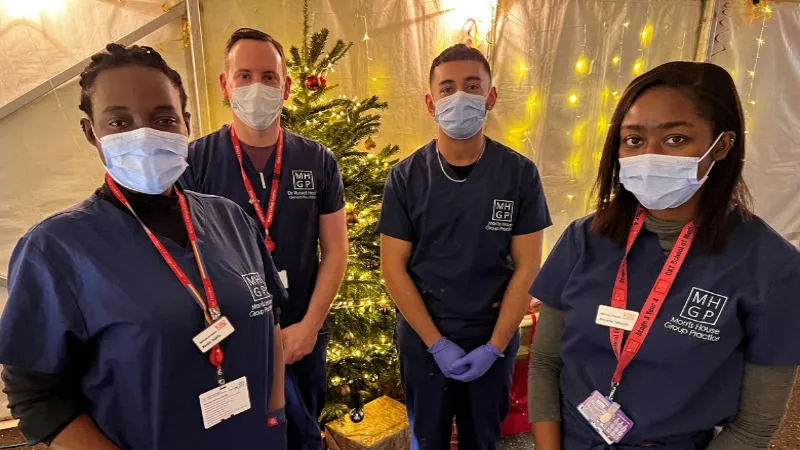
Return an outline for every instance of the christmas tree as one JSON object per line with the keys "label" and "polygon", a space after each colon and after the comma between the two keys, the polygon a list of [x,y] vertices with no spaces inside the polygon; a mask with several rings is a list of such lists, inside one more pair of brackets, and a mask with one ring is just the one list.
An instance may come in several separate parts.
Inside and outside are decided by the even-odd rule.
{"label": "christmas tree", "polygon": [[331,341],[328,352],[328,386],[327,403],[321,418],[322,423],[335,419],[352,410],[351,417],[357,420],[361,404],[379,396],[398,394],[400,387],[397,357],[392,339],[396,313],[380,275],[379,234],[377,228],[385,180],[399,150],[397,145],[388,145],[379,152],[374,152],[377,146],[372,138],[379,130],[381,116],[377,113],[389,106],[374,96],[360,100],[333,93],[337,86],[327,86],[327,76],[353,45],[339,40],[326,52],[329,30],[323,29],[310,35],[308,0],[304,4],[303,44],[300,48],[292,47],[286,61],[293,81],[291,98],[282,113],[282,124],[288,130],[321,143],[333,151],[337,158],[344,181],[350,252],[345,280],[331,308]]}

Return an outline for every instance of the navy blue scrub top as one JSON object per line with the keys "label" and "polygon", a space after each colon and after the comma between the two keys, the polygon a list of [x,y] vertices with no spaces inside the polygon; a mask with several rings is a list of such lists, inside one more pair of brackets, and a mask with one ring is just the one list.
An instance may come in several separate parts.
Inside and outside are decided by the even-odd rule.
{"label": "navy blue scrub top", "polygon": [[[316,281],[319,264],[319,216],[339,211],[345,206],[343,182],[336,159],[332,152],[320,144],[284,130],[284,149],[281,175],[274,219],[269,233],[276,244],[272,257],[279,271],[287,271],[289,302],[280,310],[280,323],[285,327],[301,321],[307,311]],[[217,195],[233,200],[249,215],[260,224],[243,183],[239,164],[232,145],[229,126],[223,126],[220,130],[190,143],[188,162],[189,166],[181,179],[182,187],[202,193]],[[266,213],[276,152],[272,152],[263,174],[266,186],[262,185],[259,171],[254,168],[247,154],[243,154],[244,168]]]}
{"label": "navy blue scrub top", "polygon": [[[721,252],[711,255],[698,240],[694,243],[642,348],[625,372],[615,399],[635,424],[622,444],[664,443],[663,450],[706,448],[690,443],[706,432],[729,422],[738,410],[744,363],[766,366],[797,366],[800,362],[800,333],[796,324],[800,314],[800,253],[759,218],[746,221],[736,212],[730,218],[727,244]],[[561,353],[564,363],[561,373],[562,412],[565,450],[582,450],[605,447],[601,439],[586,423],[575,408],[595,389],[607,396],[616,362],[610,343],[608,328],[595,324],[598,305],[609,305],[616,275],[625,249],[590,231],[592,220],[590,215],[571,224],[554,247],[529,293],[543,302],[564,312],[565,328],[561,344]],[[643,230],[632,248],[628,261],[629,280],[628,309],[639,312],[667,257],[654,234]]]}
{"label": "navy blue scrub top", "polygon": [[487,138],[486,150],[467,179],[460,184],[445,177],[437,157],[436,142],[432,141],[392,168],[386,183],[380,225],[380,233],[414,244],[408,270],[440,332],[450,339],[489,339],[499,314],[499,306],[515,268],[511,255],[512,236],[537,232],[549,226],[551,222],[538,171],[530,160],[497,142]]}
{"label": "navy blue scrub top", "polygon": [[[205,431],[198,396],[217,387],[216,370],[191,340],[205,328],[202,311],[175,276],[133,216],[95,195],[78,205],[53,216],[31,229],[17,244],[10,262],[8,302],[0,319],[0,363],[47,374],[70,374],[81,380],[80,390],[87,403],[87,413],[113,442],[125,449],[144,450],[204,449],[270,449],[267,409],[273,378],[273,304],[283,301],[285,294],[255,224],[232,201],[186,192],[199,246],[223,314],[230,320],[236,331],[222,343],[226,379],[231,381],[246,375],[252,408]],[[183,247],[160,235],[159,239],[205,297],[192,247]]]}

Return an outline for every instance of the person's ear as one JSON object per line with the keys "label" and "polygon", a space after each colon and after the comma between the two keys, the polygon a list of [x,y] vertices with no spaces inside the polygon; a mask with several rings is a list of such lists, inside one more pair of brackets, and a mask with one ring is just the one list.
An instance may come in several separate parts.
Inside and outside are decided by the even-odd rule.
{"label": "person's ear", "polygon": [[228,102],[230,101],[230,100],[227,88],[227,82],[226,78],[225,73],[220,73],[219,78],[219,82],[223,95],[224,100]]}
{"label": "person's ear", "polygon": [[426,94],[425,97],[425,101],[428,111],[431,116],[431,117],[435,117],[435,102],[431,94]]}
{"label": "person's ear", "polygon": [[183,117],[185,122],[187,132],[187,136],[191,135],[191,116],[190,112],[186,111],[183,113]]}
{"label": "person's ear", "polygon": [[729,131],[724,133],[722,137],[716,145],[714,149],[711,150],[712,157],[714,161],[720,161],[725,159],[729,153],[731,149],[733,149],[736,144],[737,137],[735,132]]}
{"label": "person's ear", "polygon": [[286,79],[284,85],[284,101],[288,100],[290,96],[291,92],[292,81],[290,77],[286,75]]}
{"label": "person's ear", "polygon": [[95,134],[90,119],[86,118],[82,118],[80,122],[81,127],[85,137],[90,144],[95,148],[97,152],[99,157],[105,166],[105,158],[102,151],[102,147],[98,137]]}
{"label": "person's ear", "polygon": [[86,118],[82,118],[80,121],[81,128],[87,141],[93,146],[99,148],[100,146],[99,140],[97,138],[94,133],[90,119]]}
{"label": "person's ear", "polygon": [[495,87],[491,87],[489,94],[487,98],[487,111],[491,110],[495,107],[497,100],[498,95],[497,91]]}

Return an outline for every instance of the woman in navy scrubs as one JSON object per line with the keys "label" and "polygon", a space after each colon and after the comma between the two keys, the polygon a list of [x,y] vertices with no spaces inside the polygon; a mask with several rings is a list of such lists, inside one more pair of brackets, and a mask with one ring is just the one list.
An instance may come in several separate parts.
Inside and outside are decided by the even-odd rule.
{"label": "woman in navy scrubs", "polygon": [[81,108],[88,116],[80,122],[88,141],[96,147],[108,171],[105,184],[83,202],[44,220],[20,239],[10,261],[9,298],[0,322],[0,362],[5,365],[3,376],[11,410],[31,443],[44,442],[56,449],[253,449],[285,449],[283,418],[283,363],[280,334],[272,309],[286,297],[257,227],[238,206],[228,200],[184,191],[174,183],[186,167],[189,127],[188,101],[179,75],[150,47],[110,45],[94,57],[81,76]]}
{"label": "woman in navy scrubs", "polygon": [[596,185],[598,201],[595,213],[572,223],[551,252],[530,292],[543,303],[529,375],[530,409],[537,450],[637,449],[692,450],[699,449],[730,450],[766,448],[781,422],[800,358],[800,332],[795,324],[800,320],[800,252],[751,212],[749,194],[741,174],[745,159],[745,130],[742,109],[733,80],[723,68],[707,63],[673,62],[658,67],[632,81],[616,109],[604,149]]}

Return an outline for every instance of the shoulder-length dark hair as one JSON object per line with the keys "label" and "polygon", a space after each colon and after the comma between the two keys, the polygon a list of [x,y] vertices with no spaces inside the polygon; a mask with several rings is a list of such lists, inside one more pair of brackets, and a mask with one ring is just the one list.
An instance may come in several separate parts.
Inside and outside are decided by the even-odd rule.
{"label": "shoulder-length dark hair", "polygon": [[696,219],[698,228],[698,241],[712,252],[719,251],[724,246],[727,233],[727,220],[730,213],[735,210],[746,216],[750,215],[751,197],[742,176],[745,152],[745,132],[742,106],[733,80],[726,70],[714,64],[689,62],[670,62],[657,67],[633,80],[624,93],[614,113],[604,146],[594,190],[597,200],[596,211],[591,230],[621,245],[625,244],[638,202],[634,195],[623,187],[619,180],[619,164],[620,130],[623,119],[635,101],[647,90],[657,86],[666,86],[680,91],[694,104],[700,116],[711,124],[713,137],[730,130],[736,134],[735,141],[726,158],[716,163],[701,191],[699,215]]}

